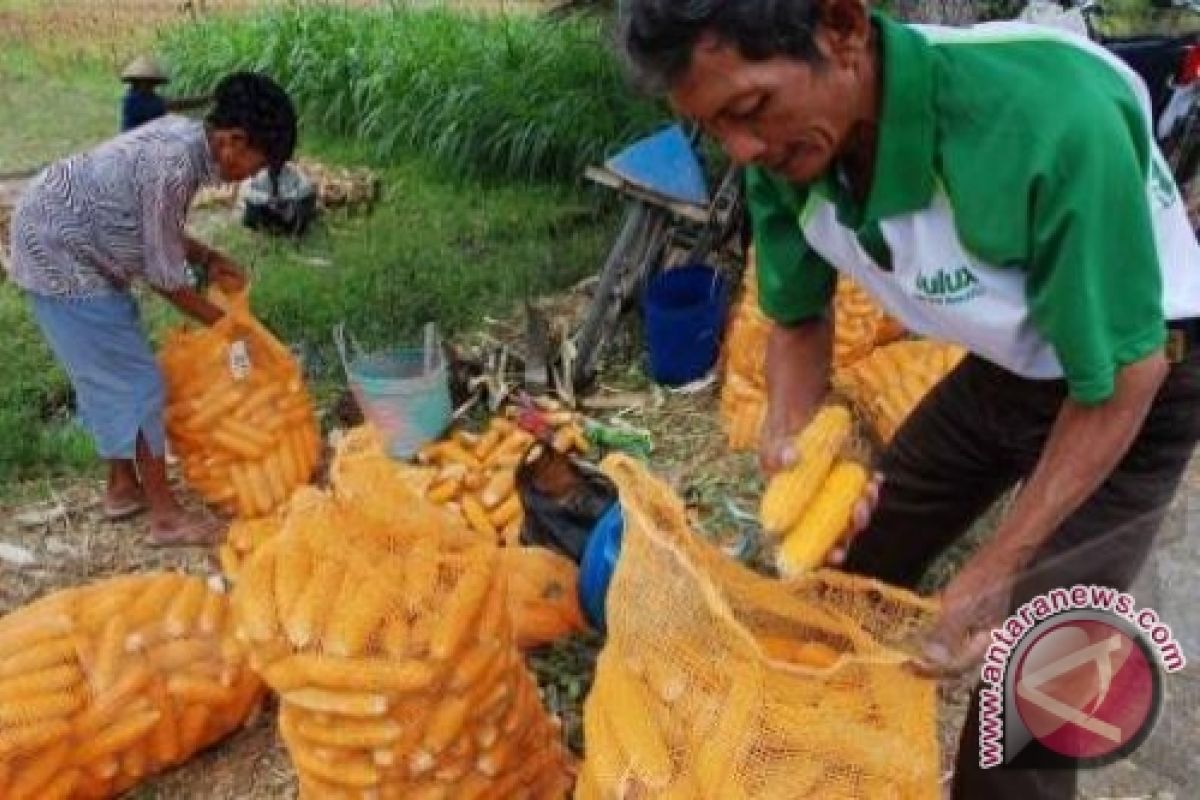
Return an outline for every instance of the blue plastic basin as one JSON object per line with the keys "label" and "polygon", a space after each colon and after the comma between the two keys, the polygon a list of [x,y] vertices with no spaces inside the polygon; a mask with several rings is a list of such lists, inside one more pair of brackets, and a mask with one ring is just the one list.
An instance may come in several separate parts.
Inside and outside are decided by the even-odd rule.
{"label": "blue plastic basin", "polygon": [[624,524],[620,504],[616,502],[597,520],[587,543],[581,560],[578,587],[580,603],[585,616],[592,627],[601,632],[606,632],[606,600],[608,589],[620,552]]}

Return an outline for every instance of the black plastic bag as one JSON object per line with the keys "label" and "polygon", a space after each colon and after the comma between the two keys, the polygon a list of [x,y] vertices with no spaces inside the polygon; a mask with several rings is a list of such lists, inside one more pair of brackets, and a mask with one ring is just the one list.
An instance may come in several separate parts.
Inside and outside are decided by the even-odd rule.
{"label": "black plastic bag", "polygon": [[579,563],[595,524],[617,498],[617,488],[603,473],[549,447],[543,447],[543,453],[533,460],[525,459],[517,470],[516,485],[524,511],[524,521],[520,536],[521,544],[547,547]]}

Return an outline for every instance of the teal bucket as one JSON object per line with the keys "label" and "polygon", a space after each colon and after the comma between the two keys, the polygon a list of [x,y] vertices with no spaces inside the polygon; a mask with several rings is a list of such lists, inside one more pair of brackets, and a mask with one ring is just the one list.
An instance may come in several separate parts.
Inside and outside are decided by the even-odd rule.
{"label": "teal bucket", "polygon": [[396,348],[367,354],[351,336],[348,349],[344,325],[337,325],[334,336],[351,391],[367,419],[380,431],[390,456],[399,459],[411,458],[426,444],[441,437],[450,425],[453,411],[449,391],[447,363],[434,324],[426,325],[424,348]]}

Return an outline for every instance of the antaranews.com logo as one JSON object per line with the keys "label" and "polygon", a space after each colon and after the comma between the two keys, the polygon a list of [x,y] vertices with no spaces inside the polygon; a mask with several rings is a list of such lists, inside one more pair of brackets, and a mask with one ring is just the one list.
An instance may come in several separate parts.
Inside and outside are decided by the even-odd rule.
{"label": "antaranews.com logo", "polygon": [[994,630],[981,672],[979,747],[980,766],[986,768],[1005,766],[1028,768],[1100,766],[1129,754],[1147,738],[1161,710],[1163,674],[1183,670],[1187,660],[1169,628],[1151,608],[1138,609],[1131,595],[1106,587],[1078,585],[1034,597]]}

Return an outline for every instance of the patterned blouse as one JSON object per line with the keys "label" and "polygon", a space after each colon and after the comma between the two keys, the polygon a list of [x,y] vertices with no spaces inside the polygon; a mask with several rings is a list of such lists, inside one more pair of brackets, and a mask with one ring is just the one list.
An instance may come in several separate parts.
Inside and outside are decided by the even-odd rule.
{"label": "patterned blouse", "polygon": [[12,219],[10,272],[12,280],[27,291],[48,296],[79,298],[124,291],[139,276],[158,289],[170,291],[188,286],[184,232],[189,203],[202,186],[218,183],[218,170],[210,152],[204,123],[179,116],[166,116],[109,141],[91,151],[52,164],[32,181],[17,205]]}

